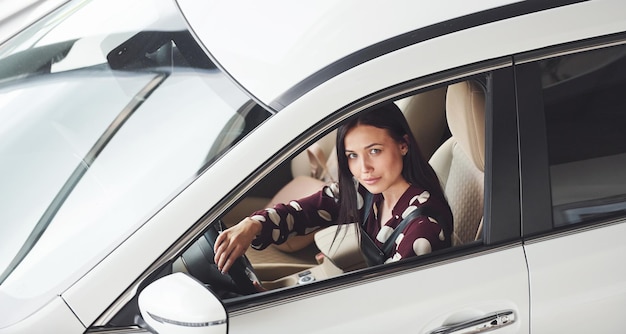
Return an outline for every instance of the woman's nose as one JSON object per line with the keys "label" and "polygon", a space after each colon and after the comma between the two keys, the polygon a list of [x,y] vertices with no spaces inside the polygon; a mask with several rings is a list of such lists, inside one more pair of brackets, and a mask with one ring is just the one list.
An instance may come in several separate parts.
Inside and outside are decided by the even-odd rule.
{"label": "woman's nose", "polygon": [[361,171],[365,173],[366,172],[368,172],[372,170],[372,166],[371,163],[367,157],[365,157],[360,159],[360,163]]}

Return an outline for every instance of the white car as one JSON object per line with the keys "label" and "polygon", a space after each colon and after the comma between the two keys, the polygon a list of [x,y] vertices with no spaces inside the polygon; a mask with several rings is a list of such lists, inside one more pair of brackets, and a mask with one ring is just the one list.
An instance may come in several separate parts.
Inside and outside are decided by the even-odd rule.
{"label": "white car", "polygon": [[[468,333],[616,333],[625,330],[621,316],[626,307],[626,117],[626,3],[622,0],[584,1],[464,1],[323,1],[72,0],[0,46],[0,333]],[[219,231],[269,203],[311,193],[333,178],[334,130],[348,118],[377,104],[394,102],[403,110],[421,147],[440,179],[454,215],[453,247],[397,262],[370,267],[363,265],[358,246],[342,257],[327,248],[328,229],[293,238],[293,244],[248,251],[226,276],[215,270],[211,245]],[[258,280],[267,291],[258,292],[250,281]]]}

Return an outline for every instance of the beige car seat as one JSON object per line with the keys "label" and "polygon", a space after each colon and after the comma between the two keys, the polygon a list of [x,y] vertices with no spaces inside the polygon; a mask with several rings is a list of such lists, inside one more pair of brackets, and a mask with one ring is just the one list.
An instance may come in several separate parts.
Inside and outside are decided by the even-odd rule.
{"label": "beige car seat", "polygon": [[446,93],[447,87],[440,88],[428,91],[401,99],[395,102],[402,111],[407,121],[425,159],[429,160],[434,152],[440,145],[446,133],[446,114],[445,116]]}
{"label": "beige car seat", "polygon": [[433,155],[430,162],[438,176],[444,192],[451,207],[454,219],[453,246],[477,240],[481,237],[484,196],[485,135],[485,92],[479,83],[472,81],[466,81],[448,86],[446,101],[446,112],[448,124],[452,135]]}

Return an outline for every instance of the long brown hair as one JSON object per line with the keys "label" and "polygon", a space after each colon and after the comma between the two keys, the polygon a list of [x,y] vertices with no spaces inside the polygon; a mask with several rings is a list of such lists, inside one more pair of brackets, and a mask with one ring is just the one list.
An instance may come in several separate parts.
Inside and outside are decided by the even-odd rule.
{"label": "long brown hair", "polygon": [[338,219],[339,224],[354,222],[361,222],[362,218],[358,213],[357,202],[357,191],[353,177],[350,171],[345,153],[345,137],[347,132],[358,125],[369,125],[386,130],[390,137],[399,142],[408,142],[408,151],[403,160],[402,175],[406,181],[429,191],[431,195],[440,198],[445,202],[444,194],[435,172],[423,156],[406,120],[400,109],[393,103],[386,103],[359,114],[338,129],[337,140],[336,144],[338,161],[340,198],[340,211]]}

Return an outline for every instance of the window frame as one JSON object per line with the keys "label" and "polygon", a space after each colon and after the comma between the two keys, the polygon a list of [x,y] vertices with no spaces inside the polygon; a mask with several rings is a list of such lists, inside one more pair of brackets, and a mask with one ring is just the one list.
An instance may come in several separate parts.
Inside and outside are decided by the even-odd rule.
{"label": "window frame", "polygon": [[249,178],[253,183],[260,182],[275,168],[301,152],[314,142],[330,132],[343,120],[373,105],[399,99],[443,86],[478,77],[487,73],[485,117],[485,197],[483,213],[485,218],[482,243],[465,244],[400,262],[387,264],[383,267],[367,268],[294,289],[279,290],[269,294],[222,300],[230,316],[248,312],[263,305],[283,302],[287,299],[333,290],[358,282],[383,279],[389,275],[396,275],[433,265],[440,265],[468,257],[479,256],[494,249],[521,242],[520,193],[512,189],[519,189],[517,126],[515,107],[515,84],[511,57],[506,57],[472,65],[427,77],[413,80],[388,88],[354,102],[339,110],[312,129],[294,139],[291,145],[285,148],[258,170],[258,174]]}
{"label": "window frame", "polygon": [[522,226],[524,239],[532,239],[563,231],[582,230],[590,227],[603,225],[607,222],[603,220],[572,224],[561,226],[554,226],[550,172],[550,166],[548,158],[548,148],[547,125],[545,114],[539,64],[541,60],[609,47],[617,45],[626,44],[626,33],[618,33],[549,47],[513,56],[516,81],[517,111],[519,124]]}

